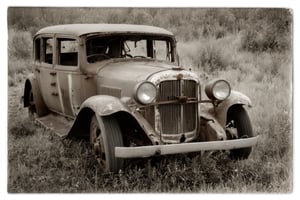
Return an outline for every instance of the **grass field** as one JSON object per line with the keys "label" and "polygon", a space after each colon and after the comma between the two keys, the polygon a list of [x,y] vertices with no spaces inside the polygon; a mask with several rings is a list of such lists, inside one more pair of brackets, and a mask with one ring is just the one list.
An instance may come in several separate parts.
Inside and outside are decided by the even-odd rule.
{"label": "grass field", "polygon": [[[127,192],[134,193],[138,192],[223,193],[257,192],[286,193],[292,192],[293,177],[292,116],[292,58],[290,49],[275,51],[255,51],[244,49],[242,32],[234,33],[229,33],[217,39],[214,35],[196,37],[188,39],[180,37],[178,41],[178,49],[181,60],[181,64],[194,71],[204,80],[215,77],[224,78],[229,81],[233,89],[242,92],[251,98],[253,105],[249,112],[255,133],[261,136],[259,142],[254,148],[248,160],[232,161],[223,153],[218,153],[214,155],[200,154],[178,155],[148,159],[141,159],[129,160],[125,169],[117,174],[106,173],[102,174],[98,168],[86,141],[80,141],[62,140],[51,132],[32,123],[27,117],[27,110],[23,109],[19,100],[22,95],[25,77],[30,71],[30,62],[31,49],[24,48],[31,45],[31,34],[29,30],[18,31],[12,27],[9,31],[9,41],[8,94],[8,192],[35,192],[39,193],[48,192]],[[183,31],[179,29],[175,32]]]}

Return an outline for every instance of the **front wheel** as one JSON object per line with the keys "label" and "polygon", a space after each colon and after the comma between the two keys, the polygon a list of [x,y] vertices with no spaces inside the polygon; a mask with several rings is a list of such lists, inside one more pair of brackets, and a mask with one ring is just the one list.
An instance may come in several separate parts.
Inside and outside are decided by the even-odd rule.
{"label": "front wheel", "polygon": [[123,168],[123,159],[117,158],[115,156],[115,147],[123,147],[123,141],[121,131],[118,123],[116,118],[110,116],[102,117],[99,122],[95,114],[91,119],[90,128],[90,142],[96,158],[102,170],[106,172],[117,172]]}
{"label": "front wheel", "polygon": [[[235,138],[230,138],[233,139],[237,139],[253,137],[253,132],[251,122],[248,115],[246,110],[241,106],[234,106],[229,109],[227,116],[227,128],[233,129],[236,134]],[[230,153],[230,157],[233,159],[247,159],[251,153],[252,147],[246,147],[248,148],[232,149]]]}

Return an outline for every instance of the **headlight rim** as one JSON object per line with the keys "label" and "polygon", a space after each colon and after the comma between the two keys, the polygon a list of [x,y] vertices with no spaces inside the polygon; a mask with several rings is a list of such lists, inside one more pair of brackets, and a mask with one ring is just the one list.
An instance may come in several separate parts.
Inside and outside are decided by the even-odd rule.
{"label": "headlight rim", "polygon": [[[207,84],[206,84],[205,88],[205,92],[208,98],[212,100],[224,101],[225,100],[230,96],[232,89],[231,91],[231,86],[229,82],[227,80],[221,79],[215,79],[211,81]],[[228,91],[229,89],[227,96],[223,98],[218,98],[214,91],[215,86],[220,82],[224,82],[228,87]]]}
{"label": "headlight rim", "polygon": [[[143,81],[137,84],[136,85],[134,89],[134,97],[135,101],[142,105],[147,105],[153,103],[153,102],[157,97],[157,88],[155,84],[149,81]],[[152,100],[148,102],[144,102],[139,99],[138,95],[138,91],[143,84],[151,84],[155,90],[155,95],[153,99],[152,97]]]}

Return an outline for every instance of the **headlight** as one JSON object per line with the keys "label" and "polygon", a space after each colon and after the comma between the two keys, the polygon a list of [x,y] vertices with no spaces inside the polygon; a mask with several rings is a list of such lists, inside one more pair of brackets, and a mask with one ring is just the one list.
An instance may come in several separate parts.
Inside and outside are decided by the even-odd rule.
{"label": "headlight", "polygon": [[224,100],[229,97],[229,96],[231,92],[231,88],[228,82],[224,80],[215,80],[210,82],[206,85],[205,90],[207,97],[213,100]]}
{"label": "headlight", "polygon": [[156,86],[152,83],[146,81],[139,84],[135,87],[135,100],[140,103],[146,105],[144,104],[148,104],[152,103],[155,98],[156,98],[157,94]]}

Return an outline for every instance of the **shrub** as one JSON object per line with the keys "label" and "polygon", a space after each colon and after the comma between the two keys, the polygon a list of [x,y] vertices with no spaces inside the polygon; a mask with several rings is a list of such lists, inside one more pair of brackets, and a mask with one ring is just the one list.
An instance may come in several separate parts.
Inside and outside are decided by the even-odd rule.
{"label": "shrub", "polygon": [[228,65],[228,61],[227,60],[223,55],[221,49],[216,46],[217,45],[212,44],[211,44],[204,45],[199,54],[199,59],[201,66],[203,66],[206,71],[211,72],[215,71],[216,70],[224,70],[226,69]]}
{"label": "shrub", "polygon": [[8,83],[9,86],[13,86],[17,84],[18,82],[22,82],[24,80],[25,74],[27,74],[30,69],[30,61],[32,50],[32,44],[31,33],[28,31],[24,31],[12,29],[8,29],[8,58],[9,56],[8,65],[8,76],[9,74]]}
{"label": "shrub", "polygon": [[22,31],[13,29],[9,29],[8,34],[8,52],[9,58],[16,57],[14,58],[21,59],[28,59],[31,57],[32,47],[32,37],[30,32],[26,31]]}
{"label": "shrub", "polygon": [[253,52],[274,51],[280,51],[289,50],[291,47],[291,25],[292,17],[290,12],[286,9],[254,9],[250,16],[250,20],[247,25],[247,27],[243,32],[243,36],[241,39],[241,49]]}
{"label": "shrub", "polygon": [[282,43],[276,35],[271,33],[267,30],[260,32],[250,29],[251,30],[246,30],[241,38],[241,45],[242,50],[245,50],[253,52],[259,51],[257,52],[270,51],[281,51],[283,47],[284,48],[286,48],[289,46],[285,43]]}
{"label": "shrub", "polygon": [[21,59],[17,59],[14,57],[8,61],[8,85],[11,86],[17,85],[18,82],[20,82],[24,81],[26,76],[29,72],[31,67],[30,62],[27,58],[27,60]]}
{"label": "shrub", "polygon": [[199,40],[190,42],[186,42],[183,44],[178,44],[179,55],[181,55],[181,63],[183,66],[187,65],[194,69],[204,71],[209,73],[214,72],[221,70],[226,70],[232,68],[236,68],[239,62],[236,58],[237,50],[236,46],[239,41],[239,36],[233,35],[228,35],[224,37],[217,40],[213,37],[207,38],[203,38]]}

